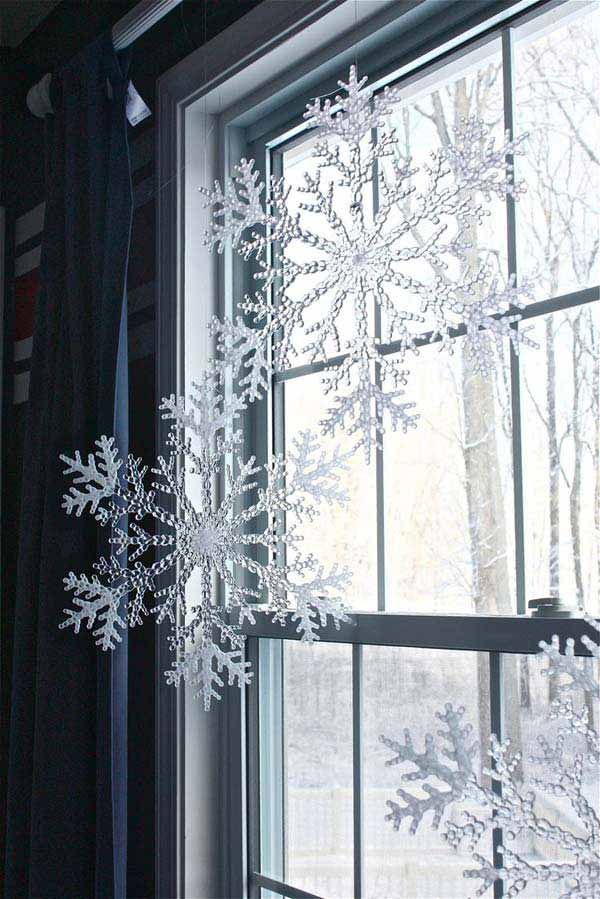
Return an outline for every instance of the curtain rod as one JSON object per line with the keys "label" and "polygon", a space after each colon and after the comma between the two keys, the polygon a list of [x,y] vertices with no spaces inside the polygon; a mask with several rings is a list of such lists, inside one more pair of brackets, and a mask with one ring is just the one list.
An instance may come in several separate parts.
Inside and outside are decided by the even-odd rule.
{"label": "curtain rod", "polygon": [[[183,1],[181,0],[142,0],[115,24],[112,30],[113,45],[116,51],[121,51],[132,44],[155,24]],[[50,93],[51,74],[47,73],[44,77],[27,92],[27,105],[31,113],[40,118],[52,112]]]}

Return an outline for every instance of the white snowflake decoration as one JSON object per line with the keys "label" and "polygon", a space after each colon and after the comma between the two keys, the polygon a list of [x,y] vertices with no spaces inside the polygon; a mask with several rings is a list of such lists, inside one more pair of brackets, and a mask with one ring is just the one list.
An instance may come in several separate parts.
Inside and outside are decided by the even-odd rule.
{"label": "white snowflake decoration", "polygon": [[[557,693],[551,704],[550,718],[561,723],[552,743],[544,733],[537,738],[542,755],[529,761],[540,767],[540,775],[523,784],[518,775],[522,754],[511,751],[510,740],[501,742],[492,735],[490,753],[493,764],[485,773],[501,788],[497,791],[483,784],[477,776],[474,763],[478,748],[471,725],[463,723],[466,709],[448,704],[437,716],[444,728],[438,731],[441,744],[428,734],[423,752],[416,751],[409,731],[405,730],[403,743],[381,736],[380,741],[396,754],[385,765],[412,765],[414,769],[402,775],[404,781],[418,783],[425,797],[401,788],[396,792],[400,802],[389,799],[387,819],[397,831],[407,819],[410,823],[410,833],[415,834],[426,815],[431,813],[431,826],[437,830],[448,813],[465,799],[480,812],[462,811],[463,824],[445,820],[442,836],[453,849],[465,848],[471,851],[478,868],[464,870],[464,877],[482,882],[474,895],[481,896],[497,881],[503,881],[505,896],[516,897],[531,883],[558,882],[562,887],[561,899],[598,899],[600,895],[600,817],[598,802],[591,804],[583,793],[584,779],[588,768],[595,781],[600,777],[600,736],[597,728],[591,726],[585,701],[576,706],[572,696],[577,692],[596,702],[600,699],[598,672],[590,673],[575,656],[573,640],[568,640],[563,654],[560,650],[560,639],[554,635],[551,644],[541,643],[541,657],[549,662],[544,674],[555,678]],[[511,844],[526,834],[552,844],[564,860],[543,863],[526,859],[519,851],[508,846],[499,847],[503,864],[500,868],[475,850],[484,835],[494,828],[501,828],[505,840]],[[568,801],[576,817],[576,824],[571,830],[544,817],[537,800],[543,795],[562,798]],[[583,635],[581,640],[596,661],[600,661],[600,642]],[[586,620],[600,635],[600,625],[592,619]],[[431,783],[430,777],[446,786],[442,789]]]}
{"label": "white snowflake decoration", "polygon": [[[312,555],[299,552],[298,523],[314,518],[319,502],[344,503],[346,498],[338,480],[347,463],[338,450],[327,458],[310,432],[300,435],[286,461],[277,455],[269,464],[257,465],[253,456],[245,461],[240,454],[241,432],[233,426],[246,404],[236,395],[222,399],[222,376],[217,366],[196,386],[189,410],[181,399],[167,398],[160,407],[164,418],[172,421],[168,456],[158,458],[151,486],[145,486],[146,468],[133,455],[122,461],[112,439],[102,436],[85,462],[78,451],[73,458],[61,456],[74,480],[62,503],[68,514],[90,513],[111,531],[112,556],[98,560],[95,576],[68,574],[64,588],[74,593],[73,607],[64,610],[67,617],[60,627],[87,625],[103,650],[114,649],[124,628],[141,624],[149,613],[169,625],[174,661],[166,675],[168,682],[177,685],[182,679],[195,687],[207,710],[224,682],[221,673],[226,670],[229,683],[247,684],[251,675],[243,655],[244,638],[239,629],[246,619],[253,623],[256,603],[263,601],[276,620],[284,624],[289,610],[303,640],[317,640],[319,627],[330,617],[337,628],[346,619],[342,597],[349,582],[349,572],[336,566],[327,572]],[[198,498],[195,507],[186,490],[186,478],[198,479]],[[216,603],[214,585],[217,578],[224,586],[224,603]],[[198,591],[186,596],[186,588],[194,572],[199,578]],[[220,500],[214,484],[221,473],[226,483]],[[145,520],[151,523],[149,531],[138,522]]]}
{"label": "white snowflake decoration", "polygon": [[[214,326],[222,334],[221,357],[243,371],[254,395],[266,389],[270,367],[265,349],[273,340],[275,368],[287,369],[300,351],[312,361],[326,361],[325,392],[337,395],[322,424],[325,433],[333,433],[340,427],[355,435],[357,447],[363,447],[368,461],[372,445],[378,445],[386,423],[403,432],[417,424],[414,404],[403,399],[407,376],[405,356],[415,350],[415,338],[430,328],[429,339],[451,349],[450,334],[463,327],[476,370],[489,373],[503,340],[508,337],[517,352],[521,344],[534,345],[524,329],[515,329],[528,287],[516,288],[512,279],[502,286],[488,267],[473,271],[469,264],[470,229],[487,214],[483,206],[492,196],[518,195],[506,157],[519,153],[520,141],[496,145],[489,128],[476,119],[468,119],[454,132],[448,145],[434,154],[419,174],[425,185],[417,190],[415,177],[420,170],[399,156],[397,136],[388,119],[400,95],[393,89],[374,95],[352,66],[341,96],[308,104],[304,119],[317,130],[316,174],[305,171],[300,211],[294,211],[290,190],[283,179],[271,178],[268,197],[251,160],[242,159],[223,188],[201,189],[214,216],[204,243],[222,253],[228,241],[245,260],[255,259],[258,288],[253,296],[246,295],[239,307],[254,319],[255,329],[248,329],[241,318]],[[369,326],[370,312],[377,303],[385,323],[385,343],[394,342],[394,358],[384,356]],[[429,263],[436,275],[427,280],[409,274],[417,261]],[[374,217],[370,210],[370,189],[376,176],[380,203]],[[351,337],[342,341],[340,325],[344,313],[351,312]],[[272,303],[271,288],[277,283],[277,302]],[[306,323],[312,312],[315,322]]]}

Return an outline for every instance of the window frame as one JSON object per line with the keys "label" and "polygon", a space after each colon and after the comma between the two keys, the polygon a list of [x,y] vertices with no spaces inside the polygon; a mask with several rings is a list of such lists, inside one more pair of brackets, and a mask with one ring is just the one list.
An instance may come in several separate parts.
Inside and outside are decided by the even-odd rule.
{"label": "window frame", "polygon": [[[422,68],[443,64],[456,49],[483,39],[491,32],[537,16],[540,11],[560,9],[567,0],[481,0],[474,13],[467,5],[437,0],[413,0],[402,4],[383,0],[374,16],[352,0],[301,0],[293,5],[268,0],[168,72],[158,82],[157,172],[157,396],[184,392],[210,354],[208,341],[198,340],[199,328],[216,311],[225,312],[247,275],[239,259],[198,252],[197,231],[208,222],[195,186],[224,178],[251,143],[275,151],[283,146],[276,138],[298,122],[307,95],[328,93],[348,63],[357,59],[375,84],[388,80],[400,53],[405,62],[399,75],[414,77]],[[257,613],[257,627],[248,633],[247,653],[255,672],[254,686],[243,691],[229,690],[209,720],[186,692],[165,687],[162,671],[168,666],[168,647],[159,640],[156,659],[157,683],[157,895],[226,895],[236,897],[260,895],[260,816],[259,683],[281,684],[282,672],[258,651],[261,638],[282,646],[281,639],[298,639],[293,629],[274,628],[263,611]],[[354,728],[359,731],[361,645],[372,643],[451,649],[482,649],[482,640],[489,640],[490,664],[499,669],[501,652],[537,652],[538,642],[559,627],[555,619],[516,617],[401,615],[394,613],[359,613],[355,627],[323,631],[320,639],[353,644]],[[578,637],[587,629],[580,620],[560,620],[560,634]],[[249,422],[251,434],[272,434],[273,415]],[[569,294],[548,302],[557,310],[572,305]],[[166,435],[166,423],[157,416],[157,441],[160,446]],[[312,895],[287,885],[281,895],[303,897]],[[354,754],[360,783],[360,736],[357,732]],[[495,704],[500,727],[500,696]],[[523,317],[538,315],[531,306]],[[275,695],[272,713],[278,715]],[[277,884],[263,882],[272,891]],[[313,39],[308,53],[306,39]]]}
{"label": "window frame", "polygon": [[[558,631],[562,639],[574,638],[577,655],[588,655],[579,642],[582,633],[592,633],[582,620],[527,616],[525,550],[523,462],[521,437],[520,358],[511,344],[510,365],[516,593],[516,615],[506,616],[440,614],[407,614],[385,611],[385,535],[383,500],[383,453],[375,455],[377,510],[377,612],[353,611],[352,622],[337,629],[330,624],[320,630],[319,640],[352,646],[354,898],[363,896],[362,807],[362,714],[363,646],[371,645],[488,653],[491,731],[503,739],[503,656],[508,654],[537,655],[540,642]],[[284,875],[285,856],[284,741],[284,641],[301,639],[294,628],[272,623],[267,612],[258,612],[255,625],[244,627],[248,640],[248,655],[258,676],[249,693],[248,765],[254,790],[248,798],[249,856],[249,899],[259,899],[265,890],[269,899],[282,896],[292,899],[328,899],[286,883]],[[501,40],[504,129],[515,135],[513,76],[514,30],[546,13],[544,6],[522,13],[451,50],[411,70],[408,75],[385,82],[398,88],[491,42]],[[261,177],[282,176],[284,151],[309,139],[302,122],[293,120],[252,144],[247,155],[262,162]],[[269,453],[285,450],[283,385],[294,379],[322,372],[327,364],[314,361],[272,375],[269,422]],[[582,307],[600,299],[600,285],[576,290],[531,303],[519,311],[523,324],[550,314]],[[515,198],[506,197],[507,264],[509,273],[519,276]],[[267,862],[261,848],[261,803],[269,806],[266,818],[281,828],[280,839],[270,833]],[[493,833],[493,862],[501,867],[502,831]],[[398,351],[397,341],[379,347],[384,356]],[[497,880],[492,891],[495,899],[503,896],[503,883]],[[260,789],[266,771],[273,789]],[[416,339],[416,345],[429,345],[428,334]],[[455,328],[454,339],[466,333],[464,326]],[[266,740],[268,762],[262,760]],[[267,679],[268,689],[261,686],[260,679]]]}

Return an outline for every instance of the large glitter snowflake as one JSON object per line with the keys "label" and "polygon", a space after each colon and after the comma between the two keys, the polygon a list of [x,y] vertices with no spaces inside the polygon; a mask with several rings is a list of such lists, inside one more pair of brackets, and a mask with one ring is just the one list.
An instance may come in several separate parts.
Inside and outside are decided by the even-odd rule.
{"label": "large glitter snowflake", "polygon": [[222,373],[213,368],[196,387],[188,409],[181,399],[167,398],[160,407],[164,418],[171,421],[167,455],[158,458],[150,486],[146,485],[147,468],[131,455],[122,461],[112,438],[102,436],[96,443],[97,449],[84,460],[77,451],[73,458],[61,456],[74,480],[62,503],[68,514],[90,514],[111,531],[111,557],[98,559],[95,575],[69,573],[64,588],[74,593],[73,607],[64,610],[67,617],[60,627],[89,627],[102,650],[114,649],[124,628],[139,625],[149,613],[169,626],[173,665],[166,675],[169,683],[189,682],[202,697],[207,710],[224,682],[221,675],[225,669],[230,684],[246,684],[251,676],[243,654],[244,638],[240,629],[246,620],[254,623],[254,610],[260,602],[283,624],[289,612],[303,640],[313,641],[329,617],[337,627],[346,619],[342,597],[349,580],[349,571],[335,566],[327,572],[312,555],[300,553],[299,523],[313,520],[320,502],[343,503],[347,500],[339,480],[347,462],[338,451],[326,457],[309,431],[300,435],[285,460],[279,456],[262,465],[241,456],[241,431],[235,427],[246,403],[235,394],[224,400]]}
{"label": "large glitter snowflake", "polygon": [[[395,89],[373,94],[352,66],[347,83],[339,82],[344,95],[308,104],[305,119],[316,131],[313,167],[304,172],[299,205],[284,178],[270,180],[268,195],[252,160],[242,159],[224,185],[202,190],[213,221],[205,236],[206,245],[222,253],[228,242],[246,261],[255,260],[257,291],[244,297],[239,308],[254,318],[251,333],[241,318],[215,324],[224,361],[232,359],[256,396],[266,387],[271,364],[265,348],[272,341],[274,368],[287,369],[299,354],[312,362],[325,362],[324,391],[336,397],[321,424],[325,434],[344,428],[369,457],[386,425],[405,431],[418,422],[413,403],[405,398],[407,353],[416,350],[416,336],[450,347],[457,328],[464,331],[474,370],[486,373],[496,364],[498,350],[507,338],[518,351],[520,344],[534,344],[524,330],[516,327],[528,288],[517,288],[512,278],[502,284],[490,267],[473,262],[472,235],[491,198],[518,194],[507,159],[519,152],[519,144],[508,137],[497,147],[490,130],[480,120],[466,119],[421,169],[402,158],[390,116],[400,97]],[[371,323],[375,306],[381,311],[382,338],[375,337]],[[382,353],[381,342],[393,345],[393,356]],[[377,186],[378,210],[373,214],[373,186]]]}
{"label": "large glitter snowflake", "polygon": [[[397,790],[398,801],[389,799],[387,819],[397,831],[405,821],[410,821],[409,831],[415,834],[426,815],[435,830],[444,822],[443,837],[453,849],[468,848],[478,867],[464,871],[464,877],[481,881],[475,895],[480,897],[499,880],[504,884],[504,896],[515,897],[530,884],[559,883],[562,889],[561,899],[598,899],[600,895],[600,818],[598,795],[600,776],[600,733],[590,716],[590,708],[600,700],[599,672],[585,667],[575,655],[573,640],[568,640],[563,653],[556,635],[550,644],[540,643],[542,658],[549,662],[543,674],[552,677],[556,692],[550,706],[549,720],[558,723],[552,738],[549,729],[538,737],[539,755],[528,760],[541,772],[524,784],[519,776],[522,754],[511,749],[510,739],[502,742],[492,735],[490,752],[492,767],[484,772],[495,783],[495,790],[482,783],[474,768],[478,750],[471,725],[464,722],[465,710],[448,704],[436,715],[443,728],[438,731],[440,742],[428,734],[422,753],[415,748],[409,730],[405,730],[403,743],[383,736],[379,740],[395,754],[386,765],[411,765],[413,769],[403,774],[403,781],[418,783],[424,796],[402,788]],[[498,847],[503,862],[497,867],[475,849],[492,829],[500,830],[507,845]],[[557,860],[546,862],[527,858],[518,844],[525,836],[553,846]],[[600,661],[600,637],[595,641],[585,635],[580,639],[596,663]],[[573,818],[552,819],[552,802],[568,803]],[[446,816],[466,802],[471,810],[462,810],[462,823],[455,823]],[[586,779],[592,783],[595,799],[586,798]],[[600,624],[588,618],[587,623],[600,634]]]}

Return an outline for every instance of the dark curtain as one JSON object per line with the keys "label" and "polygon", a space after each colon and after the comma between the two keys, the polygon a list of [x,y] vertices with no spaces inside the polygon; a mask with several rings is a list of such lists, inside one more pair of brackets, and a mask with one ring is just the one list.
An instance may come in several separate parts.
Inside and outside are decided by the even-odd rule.
{"label": "dark curtain", "polygon": [[101,653],[88,630],[78,634],[57,628],[72,597],[63,592],[62,578],[70,571],[93,573],[92,563],[107,550],[106,534],[100,535],[95,521],[67,517],[60,505],[65,486],[59,452],[91,452],[97,436],[115,434],[122,453],[127,449],[127,377],[125,284],[132,211],[132,196],[125,107],[128,80],[126,59],[114,53],[108,34],[92,44],[52,79],[53,114],[46,118],[46,210],[41,263],[41,289],[36,316],[26,436],[17,582],[9,749],[5,899],[80,899],[126,896],[126,807],[127,647],[125,642],[113,652]]}

